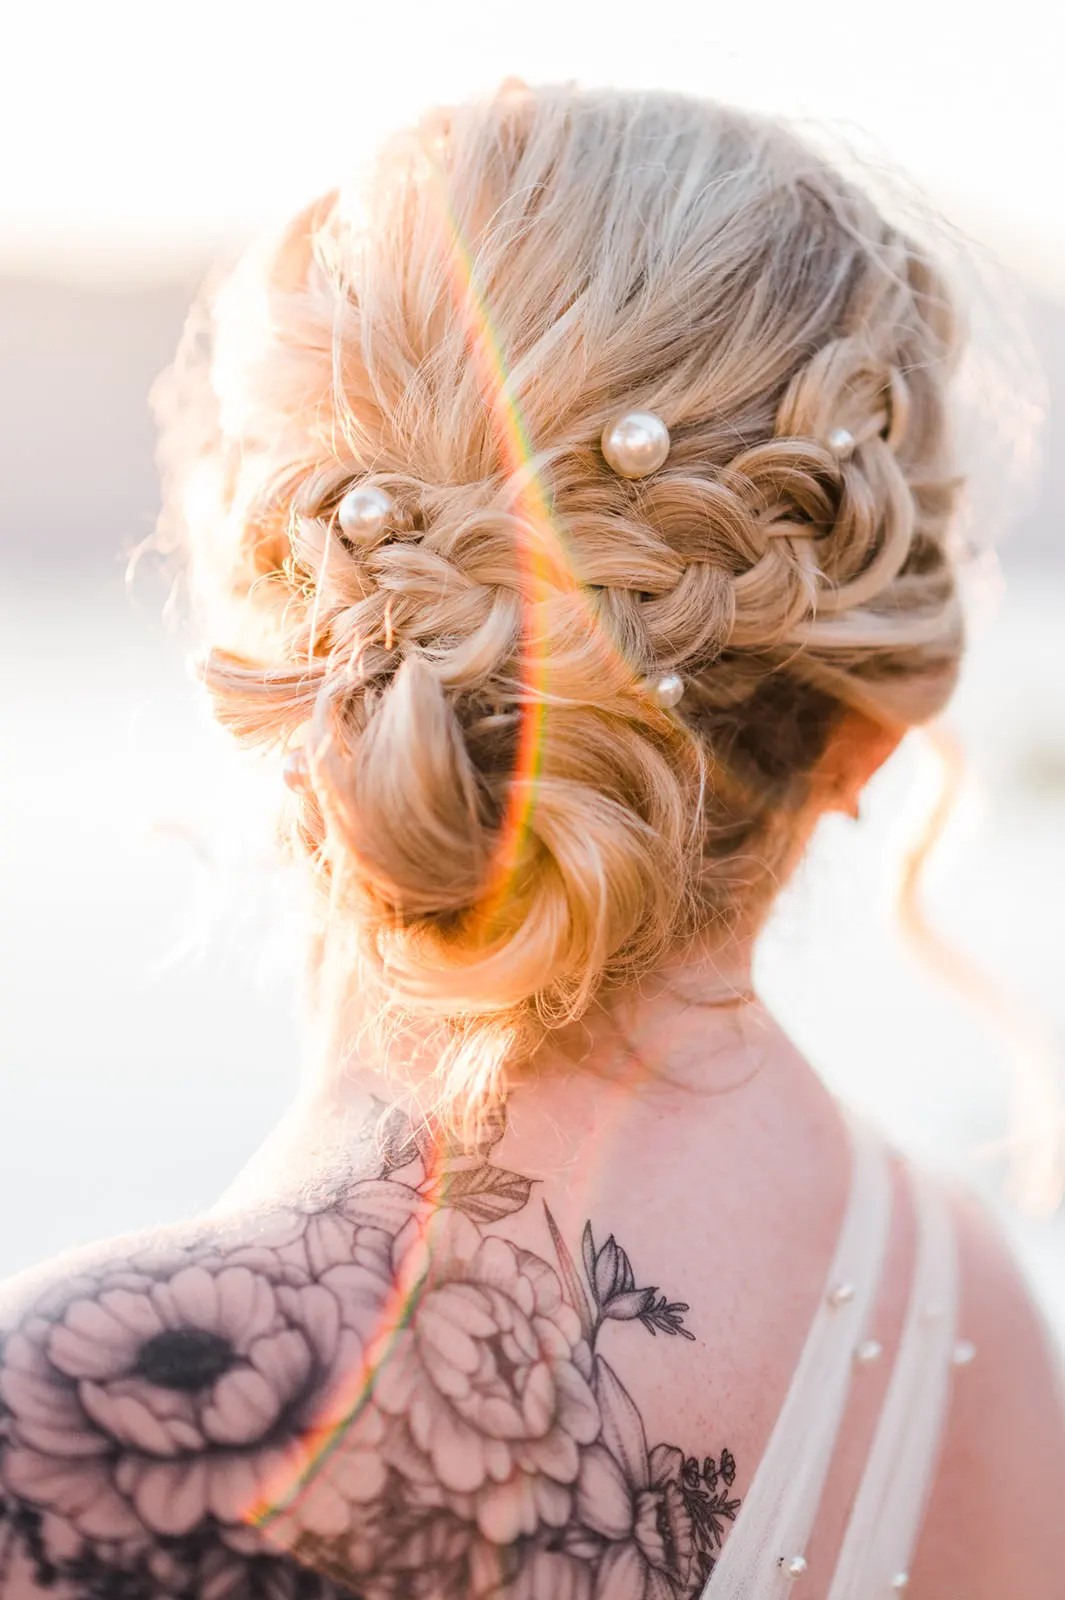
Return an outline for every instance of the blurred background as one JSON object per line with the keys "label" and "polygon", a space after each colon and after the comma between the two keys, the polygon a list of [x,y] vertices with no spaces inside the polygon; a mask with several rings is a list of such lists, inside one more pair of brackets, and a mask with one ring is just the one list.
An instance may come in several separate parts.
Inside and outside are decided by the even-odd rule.
{"label": "blurred background", "polygon": [[1057,55],[1042,4],[1015,0],[1009,15],[901,0],[890,9],[766,3],[714,21],[692,0],[655,7],[619,0],[611,8],[543,0],[533,11],[468,4],[361,7],[312,0],[287,8],[195,1],[77,6],[20,7],[6,25],[7,80],[0,106],[0,500],[3,777],[0,816],[0,1276],[89,1238],[175,1219],[209,1203],[260,1141],[295,1089],[299,1071],[288,888],[268,873],[262,785],[212,731],[185,675],[181,634],[161,624],[165,586],[148,570],[128,590],[124,562],[153,526],[157,503],[147,389],[171,355],[190,299],[207,265],[348,172],[378,136],[434,100],[492,88],[504,76],[678,88],[786,114],[856,152],[871,174],[910,173],[971,266],[977,330],[991,359],[977,385],[989,432],[974,431],[974,531],[997,539],[976,598],[973,650],[950,723],[967,757],[962,797],[933,863],[924,900],[930,920],[956,950],[989,973],[963,996],[903,942],[892,913],[907,842],[934,800],[938,766],[914,737],[875,782],[861,823],[832,819],[781,906],[761,949],[761,985],[780,1016],[831,1082],[908,1147],[975,1181],[1002,1216],[1060,1333],[1065,1333],[1065,1232],[1061,1220],[1021,1213],[1006,1200],[1002,1157],[1018,1060],[1044,1073],[1031,1104],[1047,1126],[1049,1082],[1065,1055],[1065,538],[1065,214],[1055,156],[1065,132]]}

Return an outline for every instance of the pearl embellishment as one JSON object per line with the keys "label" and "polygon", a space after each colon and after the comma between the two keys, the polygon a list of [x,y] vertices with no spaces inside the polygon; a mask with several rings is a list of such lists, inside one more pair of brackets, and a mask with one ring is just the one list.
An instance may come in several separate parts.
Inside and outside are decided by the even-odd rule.
{"label": "pearl embellishment", "polygon": [[976,1347],[970,1340],[961,1340],[955,1345],[952,1355],[952,1361],[955,1366],[961,1367],[970,1364],[976,1356]]}
{"label": "pearl embellishment", "polygon": [[861,1364],[869,1364],[879,1359],[882,1353],[882,1344],[875,1339],[867,1339],[858,1345],[855,1351],[855,1360]]}
{"label": "pearl embellishment", "polygon": [[827,439],[828,447],[836,454],[846,454],[854,447],[855,441],[853,434],[847,429],[842,427],[837,427],[830,432]]}
{"label": "pearl embellishment", "polygon": [[306,757],[304,751],[299,747],[288,750],[284,758],[282,772],[285,784],[295,792],[301,792],[307,785],[309,776]]}
{"label": "pearl embellishment", "polygon": [[829,1292],[827,1297],[829,1305],[835,1309],[853,1301],[856,1292],[854,1284],[847,1282],[842,1282],[835,1285]]}
{"label": "pearl embellishment", "polygon": [[671,673],[656,679],[646,680],[643,686],[650,698],[662,709],[671,709],[679,703],[685,691],[685,682],[679,674]]}
{"label": "pearl embellishment", "polygon": [[891,1588],[893,1592],[900,1593],[906,1590],[909,1584],[909,1574],[903,1571],[896,1574],[891,1581]]}
{"label": "pearl embellishment", "polygon": [[337,520],[342,533],[353,542],[370,543],[376,540],[385,529],[395,512],[395,506],[391,496],[377,486],[363,485],[350,489],[340,501],[337,511]]}
{"label": "pearl embellishment", "polygon": [[634,411],[624,415],[607,425],[601,437],[601,447],[607,463],[616,474],[627,479],[640,479],[658,470],[666,460],[670,449],[670,435],[665,423],[654,412]]}
{"label": "pearl embellishment", "polygon": [[808,1565],[805,1559],[802,1555],[796,1555],[789,1560],[785,1568],[786,1575],[791,1579],[795,1579],[804,1575],[808,1569]]}

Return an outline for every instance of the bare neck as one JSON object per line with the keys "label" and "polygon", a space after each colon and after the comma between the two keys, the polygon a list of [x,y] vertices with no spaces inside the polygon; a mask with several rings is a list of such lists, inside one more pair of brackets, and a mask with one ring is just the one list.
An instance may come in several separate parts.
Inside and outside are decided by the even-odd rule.
{"label": "bare neck", "polygon": [[[785,1108],[826,1099],[826,1092],[754,993],[751,974],[752,942],[727,951],[692,948],[641,981],[594,1004],[580,1021],[551,1034],[510,1095],[509,1112],[512,1132],[530,1152],[540,1146],[544,1161],[565,1163],[582,1141],[594,1140],[606,1117],[616,1126],[650,1117],[689,1117],[715,1100],[715,1120],[729,1122],[736,1116],[788,1114]],[[365,1045],[352,1047],[338,1021],[326,1017],[310,1037],[313,1045],[302,1091],[284,1119],[223,1198],[225,1206],[255,1204],[330,1180],[338,1172],[363,1170],[373,1159],[372,1127],[382,1104],[397,1098],[396,1079],[385,1073]]]}

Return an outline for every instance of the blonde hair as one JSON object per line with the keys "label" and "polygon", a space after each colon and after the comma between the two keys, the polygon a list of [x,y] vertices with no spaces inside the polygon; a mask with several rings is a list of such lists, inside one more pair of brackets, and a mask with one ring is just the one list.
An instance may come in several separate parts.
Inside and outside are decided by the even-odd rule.
{"label": "blonde hair", "polygon": [[[962,341],[951,293],[931,253],[780,123],[676,95],[508,87],[490,99],[433,114],[384,148],[358,201],[333,193],[247,257],[211,304],[206,345],[192,328],[164,399],[169,489],[211,649],[204,674],[220,719],[244,741],[305,749],[310,782],[289,809],[290,832],[324,889],[325,925],[364,979],[363,1009],[437,1021],[441,1102],[462,1118],[500,1093],[506,1070],[549,1025],[577,1016],[600,987],[641,974],[699,927],[734,930],[767,898],[812,773],[846,707],[900,730],[936,714],[953,687],[963,638],[951,531],[958,490],[946,399]],[[660,414],[673,439],[665,466],[635,483],[610,471],[597,443],[610,418],[636,407]],[[336,506],[356,481],[384,487],[398,508],[391,538],[362,548],[341,536]],[[676,712],[657,707],[642,680],[678,671],[687,688]],[[842,455],[828,440],[847,429],[855,445]]]}

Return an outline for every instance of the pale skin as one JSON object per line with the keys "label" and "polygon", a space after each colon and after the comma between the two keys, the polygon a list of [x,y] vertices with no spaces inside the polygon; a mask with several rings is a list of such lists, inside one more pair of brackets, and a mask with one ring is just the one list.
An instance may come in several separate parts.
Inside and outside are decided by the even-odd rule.
{"label": "pale skin", "polygon": [[[556,1037],[540,1074],[511,1093],[506,1130],[483,1159],[451,1166],[499,1179],[500,1210],[448,1212],[461,1277],[418,1304],[336,1473],[348,1508],[307,1511],[263,1536],[248,1532],[247,1473],[267,1478],[267,1445],[310,1427],[307,1362],[354,1364],[372,1343],[349,1258],[367,1282],[404,1256],[402,1211],[439,1181],[411,1147],[398,1148],[381,1182],[380,1144],[367,1135],[374,1063],[349,1058],[339,1074],[327,1019],[322,1019],[323,1069],[207,1222],[151,1241],[145,1281],[121,1273],[147,1243],[127,1240],[90,1254],[82,1299],[71,1308],[72,1263],[52,1264],[12,1282],[0,1299],[7,1363],[0,1370],[0,1588],[2,1600],[89,1595],[84,1560],[124,1579],[123,1597],[189,1593],[310,1595],[290,1554],[312,1522],[333,1531],[347,1515],[343,1579],[313,1596],[476,1593],[477,1562],[520,1547],[505,1592],[531,1599],[592,1595],[589,1572],[614,1574],[597,1593],[671,1600],[695,1592],[698,1551],[662,1549],[679,1527],[688,1537],[695,1494],[720,1506],[723,1538],[760,1458],[822,1288],[848,1186],[848,1148],[837,1105],[757,999],[746,999],[754,931],[725,950],[693,950]],[[941,1463],[907,1592],[917,1600],[1054,1600],[1062,1594],[1065,1415],[1040,1321],[1007,1254],[977,1207],[959,1204],[963,1330],[979,1354],[956,1383]],[[503,1428],[515,1473],[498,1496],[489,1471],[439,1458],[450,1380],[416,1362],[411,1337],[461,1313],[476,1344],[479,1316],[506,1320],[511,1296],[540,1308],[532,1322],[555,1354],[552,1417],[539,1420],[517,1346],[505,1362],[537,1440],[535,1459]],[[421,1522],[397,1555],[372,1517],[410,1468],[380,1465],[424,1403],[433,1424],[416,1444],[420,1470],[440,1465],[440,1483],[409,1479],[434,1508],[433,1536],[477,1526],[456,1579],[439,1553],[390,1589],[381,1563],[411,1561]],[[823,1594],[888,1375],[887,1362],[857,1385],[795,1600]],[[795,859],[824,810],[855,812],[862,788],[898,741],[853,714],[824,755],[795,844]],[[911,1218],[903,1198],[894,1222],[876,1322],[887,1350],[900,1328],[912,1264]],[[590,1367],[570,1307],[557,1299],[589,1223],[593,1276],[567,1297],[594,1301]],[[657,1330],[630,1319],[622,1268],[605,1242],[613,1235],[630,1262],[636,1287],[657,1286]],[[619,1436],[641,1428],[658,1475],[637,1483],[643,1460],[618,1475]],[[314,1309],[327,1284],[356,1343],[339,1346]],[[288,1407],[261,1424],[260,1367]],[[71,1430],[69,1477],[60,1482],[50,1454],[62,1429]],[[137,1354],[114,1355],[116,1318],[137,1325]],[[688,1450],[708,1465],[697,1487],[675,1477]],[[477,1453],[485,1441],[475,1432],[454,1432],[454,1451]],[[107,1511],[84,1510],[105,1467]],[[171,1239],[190,1253],[196,1274],[162,1254]],[[173,1343],[189,1313],[199,1331],[195,1347]],[[523,1512],[507,1494],[519,1480],[530,1499]],[[533,1287],[507,1287],[515,1262]],[[249,1285],[264,1280],[269,1315]],[[545,1204],[562,1244],[551,1244]]]}

